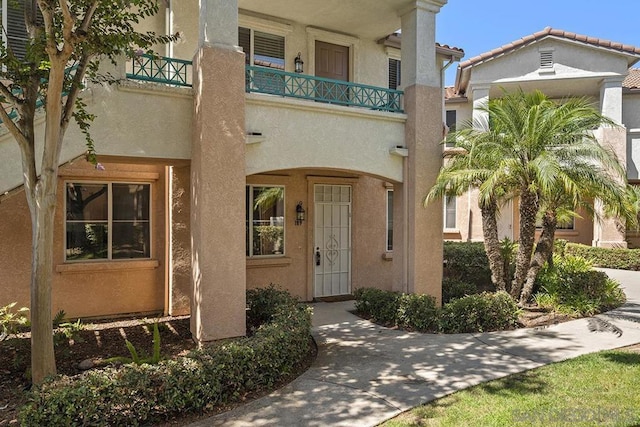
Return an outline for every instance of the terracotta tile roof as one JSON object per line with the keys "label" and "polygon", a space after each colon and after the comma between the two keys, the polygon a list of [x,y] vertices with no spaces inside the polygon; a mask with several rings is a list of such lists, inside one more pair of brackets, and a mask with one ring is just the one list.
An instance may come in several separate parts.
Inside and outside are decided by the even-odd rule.
{"label": "terracotta tile roof", "polygon": [[457,103],[458,102],[466,102],[467,100],[466,96],[460,94],[456,92],[456,88],[453,86],[448,86],[444,88],[444,97],[447,102]]}
{"label": "terracotta tile roof", "polygon": [[640,89],[640,69],[635,68],[629,69],[628,74],[624,80],[622,84],[623,88],[634,89]]}
{"label": "terracotta tile roof", "polygon": [[553,36],[564,39],[576,41],[595,46],[615,50],[625,54],[640,55],[640,48],[634,46],[574,33],[548,27],[541,31],[534,33],[490,51],[486,52],[460,63],[459,68],[465,68],[475,64],[522,47],[549,36]]}
{"label": "terracotta tile roof", "polygon": [[[464,51],[463,49],[445,44],[441,44],[436,42],[436,51],[441,54],[448,55],[452,55],[458,58],[462,58],[464,55]],[[401,33],[393,33],[379,40],[378,39],[378,43],[383,45],[400,49],[401,47]]]}
{"label": "terracotta tile roof", "polygon": [[460,57],[460,58],[464,56],[464,51],[463,49],[445,44],[441,44],[437,42],[436,43],[436,47],[437,51],[445,53],[453,54],[456,56]]}

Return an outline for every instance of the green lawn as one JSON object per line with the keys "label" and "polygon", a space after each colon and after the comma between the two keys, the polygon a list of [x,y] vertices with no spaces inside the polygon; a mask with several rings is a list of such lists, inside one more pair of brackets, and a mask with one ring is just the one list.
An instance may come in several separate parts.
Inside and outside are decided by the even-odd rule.
{"label": "green lawn", "polygon": [[462,391],[409,411],[381,425],[388,427],[413,426],[585,426],[640,426],[640,353],[619,350],[596,353],[493,381]]}

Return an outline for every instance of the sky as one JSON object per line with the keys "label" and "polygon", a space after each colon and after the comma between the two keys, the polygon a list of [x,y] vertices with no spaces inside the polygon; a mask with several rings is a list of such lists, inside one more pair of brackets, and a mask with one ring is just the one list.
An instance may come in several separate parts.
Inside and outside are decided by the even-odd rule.
{"label": "sky", "polygon": [[[437,16],[436,29],[436,39],[439,43],[461,48],[466,52],[463,61],[543,29],[548,26],[567,31],[628,44],[640,47],[640,0],[449,0]],[[455,66],[451,66],[447,71],[446,85],[453,85],[455,81]]]}

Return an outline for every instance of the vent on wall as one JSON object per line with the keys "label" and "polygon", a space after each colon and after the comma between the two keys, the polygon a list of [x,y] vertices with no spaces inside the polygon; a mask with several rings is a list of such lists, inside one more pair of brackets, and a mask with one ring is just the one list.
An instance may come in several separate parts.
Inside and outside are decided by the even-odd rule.
{"label": "vent on wall", "polygon": [[548,69],[553,68],[554,64],[553,55],[553,51],[541,51],[540,54],[540,68]]}

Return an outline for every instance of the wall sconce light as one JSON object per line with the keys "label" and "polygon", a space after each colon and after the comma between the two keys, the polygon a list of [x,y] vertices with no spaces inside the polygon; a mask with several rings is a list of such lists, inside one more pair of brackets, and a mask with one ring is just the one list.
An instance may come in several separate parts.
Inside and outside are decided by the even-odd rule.
{"label": "wall sconce light", "polygon": [[302,205],[301,201],[297,203],[296,210],[296,218],[295,223],[296,225],[300,225],[304,222],[305,218],[305,213],[306,213]]}
{"label": "wall sconce light", "polygon": [[295,72],[298,73],[302,73],[304,72],[303,67],[304,63],[302,59],[301,58],[301,52],[299,52],[297,56],[296,56],[294,60],[295,66]]}

